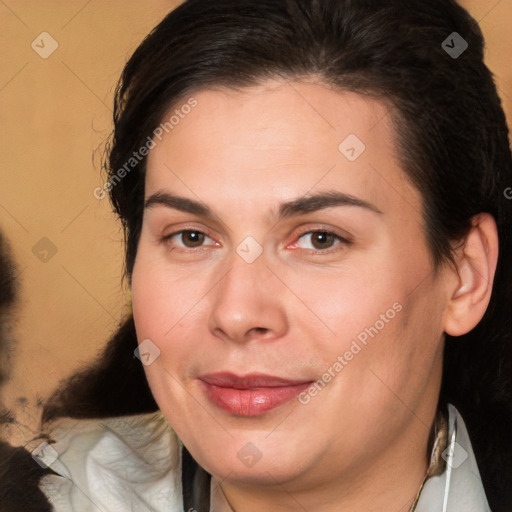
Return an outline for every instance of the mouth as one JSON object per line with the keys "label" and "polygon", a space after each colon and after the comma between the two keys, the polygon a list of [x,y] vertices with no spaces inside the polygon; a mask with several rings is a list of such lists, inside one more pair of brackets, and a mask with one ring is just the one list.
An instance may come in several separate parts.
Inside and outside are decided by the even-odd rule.
{"label": "mouth", "polygon": [[214,404],[230,414],[241,416],[258,416],[276,408],[291,400],[311,385],[313,381],[299,380],[291,380],[263,374],[251,374],[240,376],[227,372],[204,375],[199,378],[200,384],[207,398]]}

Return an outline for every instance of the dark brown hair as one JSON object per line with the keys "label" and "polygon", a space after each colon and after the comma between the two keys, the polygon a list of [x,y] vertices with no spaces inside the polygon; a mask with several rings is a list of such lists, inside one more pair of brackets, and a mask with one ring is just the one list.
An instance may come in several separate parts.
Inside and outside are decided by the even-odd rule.
{"label": "dark brown hair", "polygon": [[[453,0],[188,0],[167,16],[144,40],[125,66],[116,92],[114,115],[115,128],[106,157],[111,201],[123,224],[126,242],[126,275],[130,281],[142,224],[146,158],[142,158],[120,181],[118,171],[152,136],[167,110],[195,91],[216,87],[241,88],[272,78],[303,80],[313,76],[329,86],[375,97],[391,105],[399,155],[405,172],[422,195],[425,230],[434,267],[450,261],[453,245],[467,234],[473,215],[488,211],[497,221],[500,241],[498,266],[490,304],[482,321],[469,333],[455,339],[447,335],[440,403],[452,402],[461,412],[468,426],[492,510],[501,512],[512,508],[508,494],[511,471],[510,427],[512,423],[511,400],[511,202],[503,192],[512,185],[512,162],[506,121],[492,76],[483,59],[484,41],[477,22]],[[456,32],[468,46],[459,56],[450,55],[443,43]]]}

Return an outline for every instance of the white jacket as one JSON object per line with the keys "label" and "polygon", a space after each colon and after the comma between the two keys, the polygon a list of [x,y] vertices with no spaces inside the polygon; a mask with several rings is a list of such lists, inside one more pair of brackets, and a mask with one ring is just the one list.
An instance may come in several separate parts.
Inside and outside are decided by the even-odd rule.
{"label": "white jacket", "polygon": [[[34,449],[33,455],[39,463],[50,467],[58,475],[47,475],[40,481],[40,488],[52,504],[56,512],[185,512],[183,506],[181,475],[181,444],[176,435],[160,412],[155,413],[97,420],[61,420],[51,436],[57,441],[53,444],[41,443]],[[443,457],[447,462],[445,471],[440,475],[429,478],[424,484],[415,512],[490,512],[465,424],[455,407],[448,405],[448,446]],[[211,490],[211,512],[222,512],[231,510],[224,497],[215,490]]]}

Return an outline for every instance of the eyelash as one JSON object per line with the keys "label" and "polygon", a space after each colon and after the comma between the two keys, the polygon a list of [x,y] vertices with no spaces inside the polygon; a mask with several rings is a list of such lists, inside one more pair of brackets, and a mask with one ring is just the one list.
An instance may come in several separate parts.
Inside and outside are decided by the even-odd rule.
{"label": "eyelash", "polygon": [[[318,229],[312,229],[301,231],[295,235],[298,240],[305,235],[319,233],[333,236],[340,242],[326,249],[303,249],[310,252],[308,254],[329,254],[333,252],[337,252],[336,246],[342,245],[343,246],[348,246],[352,244],[352,241],[333,231],[326,229],[316,228]],[[169,243],[170,239],[178,235],[181,235],[188,232],[196,233],[204,235],[213,240],[213,238],[209,233],[198,229],[187,228],[169,234],[161,238],[161,243]],[[204,246],[199,246],[195,248],[180,247],[177,249],[179,252],[192,253],[196,253],[207,248]],[[176,250],[176,246],[171,249]],[[293,245],[297,245],[295,241]]]}
{"label": "eyelash", "polygon": [[333,231],[326,229],[319,228],[315,229],[310,229],[304,230],[296,234],[297,240],[301,238],[305,235],[311,234],[320,233],[332,236],[340,242],[326,249],[304,249],[310,251],[309,254],[329,254],[333,252],[336,252],[340,249],[336,249],[337,246],[349,246],[352,242],[347,238]]}

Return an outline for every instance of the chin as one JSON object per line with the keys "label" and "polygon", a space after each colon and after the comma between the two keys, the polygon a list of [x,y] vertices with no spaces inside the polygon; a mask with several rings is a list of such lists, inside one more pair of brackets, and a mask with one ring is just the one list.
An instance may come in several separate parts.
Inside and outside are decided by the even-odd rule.
{"label": "chin", "polygon": [[[207,471],[221,480],[227,478],[236,482],[254,485],[275,485],[277,481],[281,483],[292,481],[305,471],[308,459],[312,459],[311,455],[305,454],[304,450],[294,444],[286,444],[286,439],[291,438],[287,432],[280,432],[284,436],[277,437],[270,442],[264,438],[269,435],[269,429],[252,435],[234,436],[228,445],[224,442],[218,443],[214,450],[198,454],[197,462]],[[204,438],[202,442],[208,445]]]}

